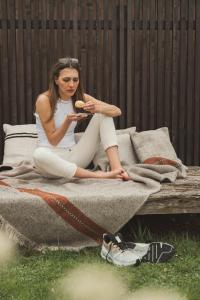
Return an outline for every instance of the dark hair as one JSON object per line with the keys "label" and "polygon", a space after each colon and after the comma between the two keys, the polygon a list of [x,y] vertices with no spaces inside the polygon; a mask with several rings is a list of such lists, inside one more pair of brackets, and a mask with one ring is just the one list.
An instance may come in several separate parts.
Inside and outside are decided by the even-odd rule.
{"label": "dark hair", "polygon": [[67,57],[65,58],[60,58],[57,63],[54,64],[51,69],[50,72],[49,88],[48,93],[51,109],[51,114],[49,120],[51,120],[54,114],[57,102],[60,97],[58,90],[58,86],[56,85],[55,80],[59,77],[60,73],[60,71],[66,68],[72,68],[77,70],[78,71],[79,79],[79,84],[75,93],[72,97],[72,101],[74,109],[76,112],[75,103],[76,100],[80,100],[84,101],[84,95],[82,86],[81,81],[81,71],[78,60],[79,59]]}

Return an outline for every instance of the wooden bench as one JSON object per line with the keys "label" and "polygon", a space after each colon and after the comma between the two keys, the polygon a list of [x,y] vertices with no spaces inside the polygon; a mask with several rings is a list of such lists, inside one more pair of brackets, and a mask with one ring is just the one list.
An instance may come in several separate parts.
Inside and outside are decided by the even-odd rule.
{"label": "wooden bench", "polygon": [[179,179],[174,183],[166,183],[162,184],[161,191],[157,193],[150,196],[148,200],[144,205],[137,213],[137,215],[163,214],[172,214],[195,213],[200,213],[200,167],[189,167],[187,179]]}

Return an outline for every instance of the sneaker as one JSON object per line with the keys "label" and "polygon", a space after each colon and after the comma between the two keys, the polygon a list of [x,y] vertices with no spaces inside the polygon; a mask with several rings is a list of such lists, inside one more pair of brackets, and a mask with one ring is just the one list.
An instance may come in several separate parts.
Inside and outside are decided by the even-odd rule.
{"label": "sneaker", "polygon": [[165,262],[172,258],[174,256],[175,252],[175,248],[171,245],[167,243],[160,242],[144,243],[139,243],[127,242],[123,241],[123,236],[119,233],[115,235],[115,237],[119,243],[123,243],[123,246],[130,251],[131,251],[140,258],[141,262],[160,263]]}
{"label": "sneaker", "polygon": [[133,253],[132,250],[127,249],[126,246],[125,247],[123,243],[117,241],[117,240],[113,234],[103,234],[103,241],[101,251],[101,257],[108,261],[109,262],[114,264],[118,266],[130,266],[137,265],[141,262],[137,254]]}

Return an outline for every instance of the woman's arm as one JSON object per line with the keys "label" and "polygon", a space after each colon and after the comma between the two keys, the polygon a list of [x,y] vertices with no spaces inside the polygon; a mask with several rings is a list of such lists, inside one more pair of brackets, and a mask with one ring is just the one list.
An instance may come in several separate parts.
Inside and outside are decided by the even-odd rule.
{"label": "woman's arm", "polygon": [[102,101],[98,100],[91,96],[87,94],[84,94],[85,101],[86,103],[83,108],[84,110],[89,111],[93,113],[101,113],[111,117],[116,117],[121,115],[121,111],[117,106],[106,103]]}
{"label": "woman's arm", "polygon": [[62,124],[59,128],[56,129],[55,125],[54,118],[53,118],[49,120],[51,113],[51,109],[49,99],[47,95],[43,94],[42,94],[40,95],[39,95],[36,101],[36,112],[39,116],[43,127],[49,142],[51,145],[55,146],[59,143],[64,136],[68,129],[72,121],[76,121],[79,119],[81,119],[76,116],[76,114],[71,114],[65,117]]}

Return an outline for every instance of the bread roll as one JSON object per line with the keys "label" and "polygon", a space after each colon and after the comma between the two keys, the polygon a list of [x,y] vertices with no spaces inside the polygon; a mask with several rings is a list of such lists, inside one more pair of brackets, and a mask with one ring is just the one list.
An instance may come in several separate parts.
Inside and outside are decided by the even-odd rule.
{"label": "bread roll", "polygon": [[78,99],[75,103],[75,107],[78,108],[82,108],[83,107],[85,103],[83,101],[79,100]]}

